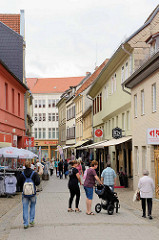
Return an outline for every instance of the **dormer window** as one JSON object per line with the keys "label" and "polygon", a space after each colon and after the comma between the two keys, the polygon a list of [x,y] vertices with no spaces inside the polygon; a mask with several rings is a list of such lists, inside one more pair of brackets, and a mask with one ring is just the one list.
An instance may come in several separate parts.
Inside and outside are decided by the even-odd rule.
{"label": "dormer window", "polygon": [[152,56],[159,51],[159,32],[157,33],[156,33],[149,37],[146,42],[149,44],[150,44],[150,56]]}

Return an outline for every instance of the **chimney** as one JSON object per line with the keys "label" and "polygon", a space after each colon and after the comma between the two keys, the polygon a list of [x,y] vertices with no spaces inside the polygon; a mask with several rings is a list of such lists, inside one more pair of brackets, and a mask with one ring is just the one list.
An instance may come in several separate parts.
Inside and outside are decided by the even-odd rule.
{"label": "chimney", "polygon": [[24,41],[25,39],[25,21],[24,10],[20,10],[20,35],[23,36]]}
{"label": "chimney", "polygon": [[86,72],[86,76],[91,75],[91,72]]}

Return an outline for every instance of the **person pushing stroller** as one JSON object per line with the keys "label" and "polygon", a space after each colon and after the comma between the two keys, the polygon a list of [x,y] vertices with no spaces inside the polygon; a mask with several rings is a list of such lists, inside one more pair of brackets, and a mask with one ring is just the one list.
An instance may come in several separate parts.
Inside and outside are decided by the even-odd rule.
{"label": "person pushing stroller", "polygon": [[101,176],[101,180],[103,184],[110,187],[113,192],[114,192],[114,185],[116,185],[116,175],[115,171],[111,168],[111,163],[109,162],[108,161],[107,166],[102,172]]}

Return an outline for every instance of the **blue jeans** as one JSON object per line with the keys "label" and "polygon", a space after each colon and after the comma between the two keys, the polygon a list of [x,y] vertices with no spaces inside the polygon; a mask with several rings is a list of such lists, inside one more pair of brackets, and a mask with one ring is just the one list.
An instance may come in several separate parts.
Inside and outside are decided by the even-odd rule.
{"label": "blue jeans", "polygon": [[23,196],[22,195],[23,210],[23,222],[24,226],[25,226],[29,225],[28,218],[28,213],[29,203],[30,205],[30,222],[33,222],[35,217],[35,210],[36,200],[36,196],[27,198]]}

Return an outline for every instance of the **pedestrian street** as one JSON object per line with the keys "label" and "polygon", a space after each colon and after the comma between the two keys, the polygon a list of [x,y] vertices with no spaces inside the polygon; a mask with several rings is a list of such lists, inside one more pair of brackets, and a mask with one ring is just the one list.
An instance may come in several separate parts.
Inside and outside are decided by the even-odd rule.
{"label": "pedestrian street", "polygon": [[[155,240],[159,234],[159,228],[153,224],[153,222],[147,219],[142,219],[140,211],[135,214],[122,206],[122,202],[118,213],[114,213],[112,216],[108,215],[106,211],[102,210],[101,213],[92,216],[86,215],[85,210],[86,210],[85,203],[85,194],[83,189],[82,189],[80,205],[81,213],[67,212],[69,193],[67,187],[67,180],[63,179],[61,180],[53,175],[46,184],[42,192],[39,193],[37,199],[35,223],[34,227],[26,229],[23,228],[22,212],[17,216],[11,228],[11,231],[7,240],[45,240],[43,239],[52,240],[70,240],[74,239],[79,240],[86,240],[91,239],[95,240],[112,239],[132,240],[136,239],[141,240]],[[93,206],[92,210],[94,211],[94,207],[96,203],[100,202],[100,201],[94,192]]]}

